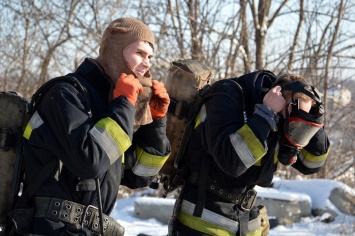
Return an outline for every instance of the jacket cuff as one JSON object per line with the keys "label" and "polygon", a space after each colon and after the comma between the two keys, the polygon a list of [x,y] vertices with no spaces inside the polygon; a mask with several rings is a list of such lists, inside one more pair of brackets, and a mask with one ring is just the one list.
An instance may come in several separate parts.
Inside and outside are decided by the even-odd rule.
{"label": "jacket cuff", "polygon": [[260,116],[267,121],[272,131],[277,131],[277,125],[276,125],[279,120],[279,118],[277,114],[269,107],[264,104],[256,104],[254,110],[254,114],[256,114]]}

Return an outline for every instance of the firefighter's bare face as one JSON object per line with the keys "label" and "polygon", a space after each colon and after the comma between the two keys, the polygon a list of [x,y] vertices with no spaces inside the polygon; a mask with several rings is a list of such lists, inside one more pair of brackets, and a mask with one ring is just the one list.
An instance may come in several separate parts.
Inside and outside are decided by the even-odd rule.
{"label": "firefighter's bare face", "polygon": [[150,61],[153,56],[153,49],[148,42],[140,41],[139,42],[135,42],[131,44],[127,47],[124,50],[123,54],[124,58],[128,64],[129,68],[134,72],[136,76],[143,77],[145,73],[149,70],[150,66]]}

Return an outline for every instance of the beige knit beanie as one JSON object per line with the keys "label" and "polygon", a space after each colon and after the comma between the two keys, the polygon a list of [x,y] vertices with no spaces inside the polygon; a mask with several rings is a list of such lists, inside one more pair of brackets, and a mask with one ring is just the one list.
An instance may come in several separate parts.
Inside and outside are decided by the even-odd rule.
{"label": "beige knit beanie", "polygon": [[[131,44],[135,42],[142,41],[148,42],[154,50],[154,35],[146,24],[134,18],[118,18],[110,23],[104,32],[101,41],[99,53],[97,60],[99,64],[103,67],[105,72],[114,83],[115,83],[121,73],[132,74],[137,77],[129,67],[123,55],[124,49]],[[139,96],[136,103],[135,126],[147,124],[152,122],[149,106],[149,102],[151,94],[151,75],[149,69],[142,78],[138,78],[143,86],[143,94]]]}

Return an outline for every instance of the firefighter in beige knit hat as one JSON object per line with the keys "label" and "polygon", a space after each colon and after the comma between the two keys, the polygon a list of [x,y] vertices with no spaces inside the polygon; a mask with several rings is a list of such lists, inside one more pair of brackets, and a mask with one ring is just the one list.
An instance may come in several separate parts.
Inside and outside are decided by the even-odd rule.
{"label": "firefighter in beige knit hat", "polygon": [[170,154],[170,144],[166,136],[166,114],[170,100],[163,83],[153,80],[150,71],[150,61],[154,51],[154,37],[147,25],[137,19],[129,18],[119,18],[110,23],[103,33],[98,58],[86,58],[74,72],[66,76],[71,78],[75,77],[77,82],[72,84],[61,78],[46,91],[37,105],[35,113],[31,118],[24,134],[24,147],[25,173],[24,196],[11,215],[14,222],[13,227],[19,234],[48,235],[54,236],[65,235],[124,235],[124,228],[109,216],[115,204],[120,184],[132,188],[149,187]]}
{"label": "firefighter in beige knit hat", "polygon": [[[149,70],[150,66],[150,59],[153,55],[154,49],[154,38],[153,34],[146,24],[140,21],[132,18],[120,18],[113,21],[105,30],[102,38],[99,57],[97,59],[99,63],[104,69],[109,78],[115,83],[122,73],[136,77],[144,88],[137,100],[136,104],[135,127],[152,122],[151,113],[147,101],[149,101],[150,97],[152,82],[151,74]],[[169,99],[167,93],[163,90],[160,97],[163,108],[163,114],[158,115],[158,119],[164,116],[169,103]],[[163,87],[162,83],[158,84],[158,81],[153,81],[154,85],[153,87]],[[138,57],[139,60],[132,59],[132,57]]]}

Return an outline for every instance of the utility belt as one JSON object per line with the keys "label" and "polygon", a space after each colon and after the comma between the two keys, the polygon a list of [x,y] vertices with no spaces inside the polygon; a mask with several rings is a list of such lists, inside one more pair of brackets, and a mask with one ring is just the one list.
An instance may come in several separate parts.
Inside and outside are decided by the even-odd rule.
{"label": "utility belt", "polygon": [[[34,200],[36,208],[35,217],[41,218],[41,217],[76,225],[77,228],[87,228],[100,236],[100,220],[99,211],[97,207],[90,205],[86,206],[71,201],[54,198],[42,197],[35,197]],[[103,230],[106,235],[111,235],[124,236],[124,228],[114,219],[104,214],[103,215]]]}
{"label": "utility belt", "polygon": [[[216,181],[211,179],[212,178],[208,178],[206,184],[206,191],[207,191],[225,200],[235,204],[241,209],[244,211],[249,211],[254,205],[257,195],[257,191],[252,188],[248,189],[246,188],[234,189],[230,189],[222,188]],[[195,173],[190,175],[189,181],[194,184],[197,184],[198,174],[199,173]]]}

